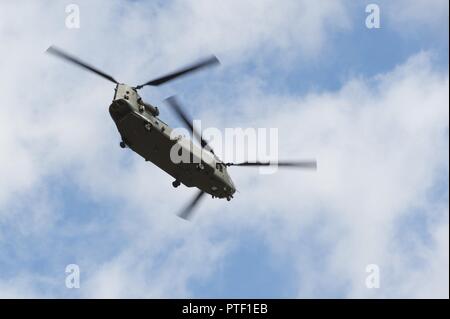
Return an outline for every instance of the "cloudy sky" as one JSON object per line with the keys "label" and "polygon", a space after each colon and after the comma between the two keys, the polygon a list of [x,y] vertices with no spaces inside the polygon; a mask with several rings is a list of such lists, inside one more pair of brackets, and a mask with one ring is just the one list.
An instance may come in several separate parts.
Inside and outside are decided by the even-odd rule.
{"label": "cloudy sky", "polygon": [[[393,298],[449,297],[449,78],[448,63],[449,9],[447,0],[347,1],[343,0],[177,1],[22,1],[0,3],[0,89],[2,101],[0,108],[0,297],[89,297],[184,297]],[[202,127],[231,128],[235,127],[278,128],[280,158],[317,158],[318,171],[280,171],[271,175],[260,175],[256,169],[230,168],[230,172],[239,191],[232,201],[205,199],[190,223],[174,215],[194,194],[194,189],[171,187],[172,178],[131,151],[119,149],[119,134],[108,112],[114,86],[100,78],[43,53],[54,44],[107,71],[120,81],[134,85],[212,53],[220,57],[221,66],[157,88],[142,89],[143,98],[160,107],[162,119],[176,126],[180,125],[164,106],[163,99],[176,93],[194,118],[202,119]],[[373,2],[380,7],[381,29],[366,28],[366,6]],[[80,266],[80,289],[67,289],[65,268],[71,263]],[[80,28],[66,28],[66,5],[76,3],[80,14]],[[369,288],[365,283],[374,264],[379,269],[379,288]]]}

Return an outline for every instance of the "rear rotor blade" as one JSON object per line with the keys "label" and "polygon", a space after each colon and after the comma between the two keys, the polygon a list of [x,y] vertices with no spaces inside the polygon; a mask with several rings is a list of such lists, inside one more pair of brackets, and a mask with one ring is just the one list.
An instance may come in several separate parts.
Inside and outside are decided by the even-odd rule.
{"label": "rear rotor blade", "polygon": [[194,209],[198,203],[199,201],[205,193],[206,192],[204,192],[200,190],[190,203],[178,214],[178,216],[186,220],[189,220],[192,215]]}
{"label": "rear rotor blade", "polygon": [[182,109],[175,96],[172,96],[166,99],[168,103],[172,108],[183,123],[192,131],[194,136],[201,145],[202,147],[211,152],[214,153],[212,149],[208,144],[202,137],[200,133],[193,127],[193,122]]}
{"label": "rear rotor blade", "polygon": [[194,64],[181,69],[160,77],[147,82],[143,84],[136,87],[136,90],[148,85],[153,86],[157,86],[189,73],[199,70],[199,69],[219,64],[219,60],[215,56],[211,56]]}
{"label": "rear rotor blade", "polygon": [[116,84],[118,84],[118,82],[111,76],[82,61],[77,58],[74,57],[53,46],[51,46],[47,49],[46,53],[52,54],[72,63],[73,63],[98,75]]}
{"label": "rear rotor blade", "polygon": [[298,168],[313,169],[317,169],[317,162],[315,161],[292,161],[270,162],[259,162],[255,161],[257,162],[250,162],[232,163],[228,163],[225,165],[230,166],[249,166],[253,167],[268,166],[274,166],[283,167]]}

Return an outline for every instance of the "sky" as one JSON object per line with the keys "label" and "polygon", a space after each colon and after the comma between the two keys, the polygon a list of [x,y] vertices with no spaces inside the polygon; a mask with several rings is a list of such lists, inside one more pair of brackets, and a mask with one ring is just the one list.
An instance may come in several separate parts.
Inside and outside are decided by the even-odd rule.
{"label": "sky", "polygon": [[[0,298],[449,298],[449,73],[448,69],[449,5],[447,0],[346,1],[342,0],[275,0],[214,2],[205,0],[145,1],[28,1],[0,2],[0,71],[0,94]],[[318,162],[318,171],[281,171],[265,176],[254,169],[232,168],[228,169],[239,192],[232,201],[205,198],[189,223],[175,215],[196,192],[184,186],[173,189],[172,178],[131,151],[119,148],[120,137],[108,112],[114,89],[113,84],[44,53],[51,44],[62,48],[133,86],[213,53],[221,60],[221,66],[157,87],[140,90],[144,99],[159,107],[162,119],[175,127],[181,125],[165,107],[164,98],[176,94],[193,117],[202,120],[202,127],[231,128],[278,128],[278,151],[280,159],[315,158]],[[366,5],[377,4],[380,10],[380,28],[366,28]],[[66,266],[76,264],[79,270],[79,288],[66,287]],[[68,28],[66,6],[74,3],[79,10],[79,28]],[[375,287],[366,282],[376,274],[379,282]],[[219,154],[226,162],[231,152]]]}

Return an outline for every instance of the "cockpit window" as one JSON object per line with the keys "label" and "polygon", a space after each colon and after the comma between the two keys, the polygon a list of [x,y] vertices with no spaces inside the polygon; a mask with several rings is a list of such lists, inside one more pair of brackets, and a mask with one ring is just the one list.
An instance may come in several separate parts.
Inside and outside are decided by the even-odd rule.
{"label": "cockpit window", "polygon": [[223,172],[223,167],[221,163],[216,163],[216,169],[217,169],[221,172]]}

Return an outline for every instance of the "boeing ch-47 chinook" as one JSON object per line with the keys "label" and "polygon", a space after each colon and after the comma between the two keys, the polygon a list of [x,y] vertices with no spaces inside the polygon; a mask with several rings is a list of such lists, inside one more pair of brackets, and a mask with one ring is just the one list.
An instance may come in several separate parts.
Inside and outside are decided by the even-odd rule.
{"label": "boeing ch-47 chinook", "polygon": [[[175,181],[171,184],[177,188],[181,183],[188,187],[197,187],[199,191],[190,203],[182,211],[178,216],[188,219],[193,209],[206,192],[214,198],[225,198],[230,201],[236,189],[227,171],[228,166],[261,166],[276,165],[280,167],[316,168],[316,161],[270,162],[255,162],[225,163],[218,158],[199,132],[193,127],[193,123],[183,110],[175,97],[171,97],[165,100],[179,118],[193,134],[194,138],[199,142],[199,146],[184,138],[173,138],[171,128],[159,118],[159,109],[146,102],[139,96],[138,91],[146,86],[158,86],[179,77],[203,68],[219,64],[218,58],[212,56],[197,63],[134,87],[129,85],[120,83],[109,75],[69,54],[53,46],[46,51],[49,53],[64,59],[96,74],[116,84],[113,100],[109,107],[110,114],[116,125],[122,140],[119,145],[123,148],[129,148],[141,156],[147,161],[150,161],[173,177]],[[176,163],[171,159],[170,152],[175,143],[183,152],[189,152],[190,161]]]}

